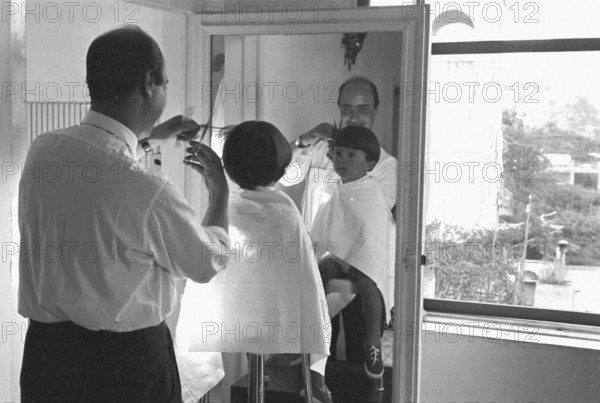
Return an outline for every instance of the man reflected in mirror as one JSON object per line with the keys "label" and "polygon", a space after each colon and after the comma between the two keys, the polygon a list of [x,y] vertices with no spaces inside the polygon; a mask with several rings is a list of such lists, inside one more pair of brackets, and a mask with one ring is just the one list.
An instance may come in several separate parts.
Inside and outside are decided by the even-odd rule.
{"label": "man reflected in mirror", "polygon": [[[311,228],[319,207],[326,203],[335,191],[339,178],[333,169],[333,164],[327,155],[329,150],[328,140],[337,128],[332,124],[324,122],[299,136],[291,142],[293,153],[293,161],[286,174],[279,183],[286,187],[305,182],[305,189],[302,199],[301,212],[307,228]],[[340,87],[337,102],[340,112],[340,128],[355,125],[371,129],[378,113],[379,97],[377,88],[373,82],[363,76],[354,76],[345,81]],[[363,344],[366,331],[361,311],[359,298],[355,298],[342,312],[346,339],[346,361],[360,364],[364,362]],[[397,181],[397,160],[381,148],[381,157],[370,174],[380,186],[383,192],[389,210],[395,210]],[[336,355],[336,340],[339,329],[339,318],[332,318],[333,329],[331,349],[333,359]]]}

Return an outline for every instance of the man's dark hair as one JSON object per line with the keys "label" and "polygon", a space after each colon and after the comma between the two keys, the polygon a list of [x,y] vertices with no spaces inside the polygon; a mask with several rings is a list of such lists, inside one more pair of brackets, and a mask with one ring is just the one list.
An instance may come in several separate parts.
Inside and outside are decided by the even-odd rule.
{"label": "man's dark hair", "polygon": [[366,78],[361,76],[356,76],[350,78],[343,83],[339,88],[337,104],[339,108],[340,105],[341,96],[346,85],[350,83],[357,82],[363,82],[367,84],[371,87],[372,92],[374,101],[374,108],[376,109],[379,104],[379,96],[377,88],[373,82]]}
{"label": "man's dark hair", "polygon": [[238,125],[228,133],[223,148],[223,166],[229,177],[243,189],[253,190],[258,186],[268,186],[277,181],[284,175],[287,167],[290,163],[292,158],[292,153],[290,145],[281,132],[273,124],[262,121],[247,121]]}
{"label": "man's dark hair", "polygon": [[156,41],[139,27],[131,25],[109,31],[96,38],[89,47],[86,59],[86,78],[92,103],[96,103],[111,100],[115,102],[124,101],[138,89],[144,88],[147,71],[154,71],[154,84],[161,85],[164,81],[164,58]]}
{"label": "man's dark hair", "polygon": [[334,147],[345,147],[365,152],[367,161],[374,161],[376,164],[379,160],[381,151],[379,141],[373,132],[368,128],[361,126],[346,126],[335,134],[332,139],[330,147],[333,152]]}

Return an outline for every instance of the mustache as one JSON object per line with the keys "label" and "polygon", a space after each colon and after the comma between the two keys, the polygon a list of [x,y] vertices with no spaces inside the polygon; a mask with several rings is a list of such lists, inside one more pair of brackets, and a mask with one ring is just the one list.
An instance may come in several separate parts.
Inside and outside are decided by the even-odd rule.
{"label": "mustache", "polygon": [[364,127],[368,124],[366,123],[368,122],[360,120],[362,121],[346,121],[344,125],[344,127],[349,126],[359,126]]}

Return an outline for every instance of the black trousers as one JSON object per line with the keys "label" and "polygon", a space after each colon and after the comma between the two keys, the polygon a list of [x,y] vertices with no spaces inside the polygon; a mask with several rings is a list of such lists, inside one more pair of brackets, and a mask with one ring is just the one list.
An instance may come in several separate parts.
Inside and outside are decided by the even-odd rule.
{"label": "black trousers", "polygon": [[[340,315],[342,316],[344,325],[345,347],[346,361],[348,362],[362,365],[365,359],[365,353],[366,327],[362,310],[362,304],[360,295],[358,295],[337,315],[331,319],[332,327],[332,334],[330,352],[330,360],[336,360],[337,352],[337,340],[339,335],[340,325]],[[384,305],[382,315],[382,319],[380,333],[383,334],[385,324],[386,314]]]}
{"label": "black trousers", "polygon": [[344,325],[345,345],[346,361],[349,362],[362,365],[364,362],[364,343],[366,335],[366,328],[363,317],[360,297],[358,294],[340,313],[331,319],[332,327],[332,341],[330,351],[330,360],[336,360],[337,356],[337,340],[339,335],[340,325],[340,316],[343,316]]}
{"label": "black trousers", "polygon": [[129,332],[92,331],[70,322],[50,323],[42,323],[31,320],[26,336],[20,381],[21,403],[181,403],[181,385],[171,336],[168,328],[164,322],[157,326]]}

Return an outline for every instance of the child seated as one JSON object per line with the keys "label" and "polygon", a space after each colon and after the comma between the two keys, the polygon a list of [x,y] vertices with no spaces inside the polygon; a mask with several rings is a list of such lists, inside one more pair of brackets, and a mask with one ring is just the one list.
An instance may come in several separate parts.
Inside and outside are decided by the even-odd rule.
{"label": "child seated", "polygon": [[394,222],[383,193],[377,182],[368,175],[378,161],[380,154],[380,145],[372,131],[367,128],[358,126],[348,126],[336,133],[331,140],[330,153],[334,169],[340,178],[339,186],[329,201],[319,209],[310,232],[319,260],[319,269],[324,286],[333,278],[347,278],[356,283],[358,293],[361,297],[362,308],[367,332],[365,347],[366,357],[364,367],[367,376],[374,379],[382,378],[384,369],[381,353],[381,341],[382,317],[392,305],[394,269],[390,253],[394,237]]}
{"label": "child seated", "polygon": [[[278,129],[270,123],[258,121],[248,121],[238,125],[228,133],[223,148],[223,166],[228,176],[239,188],[231,190],[228,206],[229,228],[232,249],[226,253],[229,258],[226,269],[218,273],[206,284],[186,283],[177,334],[187,351],[266,354],[285,353],[290,354],[307,353],[311,355],[313,381],[313,394],[322,402],[332,403],[323,379],[325,358],[329,353],[329,341],[326,337],[329,324],[325,295],[308,234],[296,205],[286,194],[271,187],[283,176],[292,156],[288,142]],[[232,368],[231,373],[239,372],[239,368]],[[215,251],[207,250],[209,256]]]}

